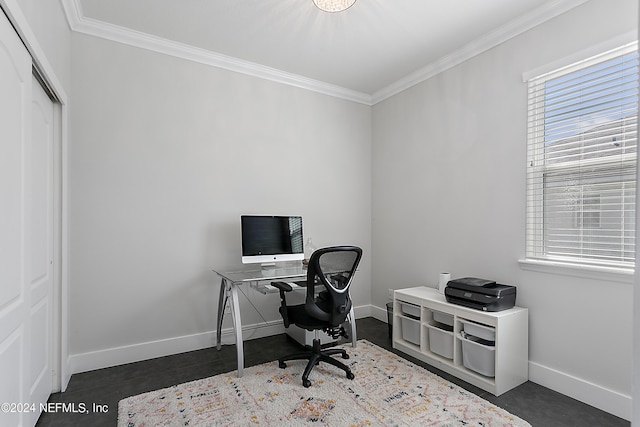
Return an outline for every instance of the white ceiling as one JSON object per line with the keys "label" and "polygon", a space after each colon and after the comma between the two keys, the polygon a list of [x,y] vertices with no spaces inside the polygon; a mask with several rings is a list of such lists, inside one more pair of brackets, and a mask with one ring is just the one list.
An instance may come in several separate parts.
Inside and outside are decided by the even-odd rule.
{"label": "white ceiling", "polygon": [[438,71],[492,47],[521,32],[587,1],[575,0],[359,0],[349,10],[339,13],[326,13],[317,9],[310,0],[63,0],[72,29],[121,41],[137,39],[140,44],[149,46],[170,45],[172,52],[181,50],[200,57],[209,56],[214,65],[230,68],[248,69],[250,74],[263,75],[286,80],[300,86],[315,86],[316,90],[328,88],[365,103],[375,102],[418,82]]}

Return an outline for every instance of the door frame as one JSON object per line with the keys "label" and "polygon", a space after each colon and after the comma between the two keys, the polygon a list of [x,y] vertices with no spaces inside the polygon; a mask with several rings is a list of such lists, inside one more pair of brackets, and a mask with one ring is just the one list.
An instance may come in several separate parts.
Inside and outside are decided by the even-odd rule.
{"label": "door frame", "polygon": [[68,117],[69,99],[62,85],[16,0],[0,0],[0,7],[6,15],[31,56],[34,70],[43,87],[54,100],[54,116],[53,165],[54,183],[53,193],[54,203],[53,210],[54,266],[53,270],[54,278],[53,289],[52,324],[55,325],[52,334],[52,367],[54,374],[52,380],[52,392],[65,391],[71,376],[69,361],[68,335],[69,307],[68,301],[69,267],[68,181]]}

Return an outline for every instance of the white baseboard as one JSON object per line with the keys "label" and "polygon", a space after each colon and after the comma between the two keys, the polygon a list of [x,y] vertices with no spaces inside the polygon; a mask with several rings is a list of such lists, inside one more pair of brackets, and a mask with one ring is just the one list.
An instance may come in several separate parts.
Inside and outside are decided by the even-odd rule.
{"label": "white baseboard", "polygon": [[[71,355],[69,359],[70,370],[73,374],[145,360],[216,346],[216,333],[212,331],[203,333],[171,338],[125,346],[105,349],[97,351]],[[264,323],[243,326],[243,333],[244,341],[284,333],[285,329],[281,321],[272,321]],[[226,345],[235,343],[235,335],[232,328],[222,329],[222,343]]]}
{"label": "white baseboard", "polygon": [[364,318],[366,317],[370,317],[371,315],[371,310],[373,306],[369,305],[365,305],[361,306],[354,307],[354,311],[356,319]]}
{"label": "white baseboard", "polygon": [[[125,346],[110,348],[97,351],[71,355],[68,359],[68,370],[73,374],[156,358],[215,346],[216,340],[215,330],[202,333],[177,337]],[[284,333],[285,329],[281,319],[257,324],[243,325],[243,337],[245,341]],[[235,344],[235,336],[233,328],[222,329],[222,336],[221,341],[223,345]],[[356,318],[370,317],[371,305],[355,307]]]}
{"label": "white baseboard", "polygon": [[556,370],[533,362],[529,362],[529,380],[533,382],[558,392],[626,420],[630,421],[632,413],[632,397],[603,387],[598,385]]}
{"label": "white baseboard", "polygon": [[369,316],[386,323],[388,323],[388,319],[386,307],[385,305],[385,308],[381,308],[376,306],[370,306],[370,312]]}

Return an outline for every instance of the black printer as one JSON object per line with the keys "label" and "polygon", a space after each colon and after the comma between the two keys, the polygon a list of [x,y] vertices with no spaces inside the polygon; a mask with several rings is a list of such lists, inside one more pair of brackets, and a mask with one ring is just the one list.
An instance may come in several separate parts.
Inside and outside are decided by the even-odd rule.
{"label": "black printer", "polygon": [[490,312],[494,312],[509,309],[515,306],[516,294],[516,287],[511,285],[506,285],[498,284],[494,281],[469,277],[449,281],[445,289],[446,300],[451,303],[479,310]]}

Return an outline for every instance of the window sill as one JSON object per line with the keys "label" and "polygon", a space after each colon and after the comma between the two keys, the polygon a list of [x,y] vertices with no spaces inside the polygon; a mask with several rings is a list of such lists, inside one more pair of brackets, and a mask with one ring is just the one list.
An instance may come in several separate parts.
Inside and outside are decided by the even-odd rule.
{"label": "window sill", "polygon": [[634,269],[627,268],[581,265],[567,262],[548,260],[526,259],[522,259],[517,261],[523,270],[526,270],[545,273],[558,274],[577,277],[610,281],[633,284]]}

